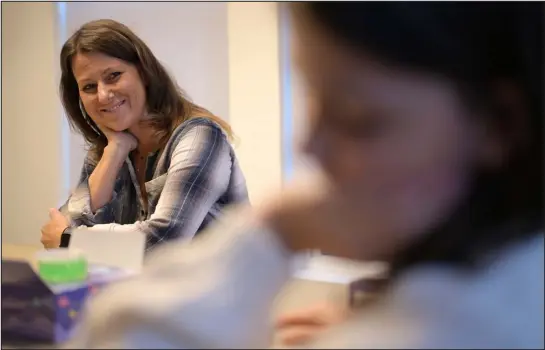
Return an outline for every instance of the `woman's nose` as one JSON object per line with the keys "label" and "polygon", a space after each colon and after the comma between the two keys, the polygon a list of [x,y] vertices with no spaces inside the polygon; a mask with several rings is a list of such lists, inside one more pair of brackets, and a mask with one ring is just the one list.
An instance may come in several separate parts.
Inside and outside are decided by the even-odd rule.
{"label": "woman's nose", "polygon": [[315,158],[320,161],[328,157],[329,152],[331,147],[330,136],[326,135],[325,131],[321,125],[313,125],[309,133],[300,147],[303,154],[305,154]]}
{"label": "woman's nose", "polygon": [[97,89],[98,101],[103,104],[107,104],[110,101],[111,97],[111,91],[107,87],[102,84],[99,83]]}

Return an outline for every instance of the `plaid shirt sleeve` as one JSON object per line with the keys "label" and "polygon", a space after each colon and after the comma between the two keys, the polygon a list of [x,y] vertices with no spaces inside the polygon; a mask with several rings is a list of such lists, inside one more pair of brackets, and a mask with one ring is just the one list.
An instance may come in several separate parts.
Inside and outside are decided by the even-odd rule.
{"label": "plaid shirt sleeve", "polygon": [[225,192],[229,186],[231,169],[233,163],[230,150],[230,146],[225,136],[219,127],[210,123],[196,123],[187,127],[179,139],[172,153],[164,187],[155,210],[148,220],[125,225],[115,224],[99,224],[89,228],[91,230],[128,231],[140,232],[148,236],[148,248],[164,240],[176,238],[182,238],[191,239],[196,233],[205,217],[212,207]]}
{"label": "plaid shirt sleeve", "polygon": [[73,226],[81,226],[79,225],[91,226],[114,221],[114,215],[113,210],[114,204],[117,200],[118,186],[114,187],[111,200],[93,214],[91,207],[89,183],[89,178],[96,166],[96,162],[92,160],[89,153],[85,159],[79,178],[78,185],[66,202],[59,210],[62,213],[71,220]]}

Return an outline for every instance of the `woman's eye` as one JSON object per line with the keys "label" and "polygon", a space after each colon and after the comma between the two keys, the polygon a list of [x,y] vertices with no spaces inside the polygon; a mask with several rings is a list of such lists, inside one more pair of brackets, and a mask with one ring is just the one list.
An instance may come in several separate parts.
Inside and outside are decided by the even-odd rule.
{"label": "woman's eye", "polygon": [[96,90],[96,84],[88,84],[84,86],[82,90],[85,92],[91,92],[95,90]]}
{"label": "woman's eye", "polygon": [[108,81],[113,81],[117,79],[121,74],[121,72],[113,72],[109,74],[107,78]]}
{"label": "woman's eye", "polygon": [[359,139],[370,139],[380,137],[388,128],[389,124],[386,120],[386,118],[375,116],[371,116],[366,113],[362,113],[359,117],[353,117],[347,118],[342,122],[338,122],[336,126],[340,131],[348,137]]}
{"label": "woman's eye", "polygon": [[380,121],[372,120],[374,121],[368,121],[362,125],[353,129],[352,131],[354,135],[360,138],[368,138],[366,139],[375,138],[380,136],[386,131],[387,123]]}

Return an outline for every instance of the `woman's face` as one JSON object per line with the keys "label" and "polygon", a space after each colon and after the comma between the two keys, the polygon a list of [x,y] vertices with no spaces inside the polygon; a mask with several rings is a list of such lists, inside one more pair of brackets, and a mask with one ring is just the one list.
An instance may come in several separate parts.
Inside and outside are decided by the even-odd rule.
{"label": "woman's face", "polygon": [[145,87],[137,68],[133,65],[121,60],[99,53],[78,53],[74,58],[72,63],[73,73],[78,85],[80,97],[86,112],[95,123],[116,131],[124,131],[137,124],[143,117],[146,110],[146,98]]}
{"label": "woman's face", "polygon": [[308,103],[310,131],[305,150],[316,158],[336,189],[356,196],[377,214],[374,218],[389,218],[377,225],[405,232],[422,232],[437,224],[451,213],[468,189],[471,170],[481,156],[484,143],[482,129],[464,106],[452,83],[439,77],[388,67],[335,41],[319,28],[299,23],[294,38],[294,59],[305,81]]}

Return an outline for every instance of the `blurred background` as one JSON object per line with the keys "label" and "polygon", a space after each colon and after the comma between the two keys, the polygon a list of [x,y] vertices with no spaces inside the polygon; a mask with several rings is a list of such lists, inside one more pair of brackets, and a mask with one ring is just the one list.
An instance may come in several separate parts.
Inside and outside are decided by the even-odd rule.
{"label": "blurred background", "polygon": [[192,99],[226,120],[232,125],[237,137],[236,150],[247,179],[252,202],[256,203],[267,193],[278,189],[309,163],[296,155],[296,145],[305,131],[303,115],[304,93],[290,61],[290,22],[283,4],[274,3],[182,2],[178,3],[78,2],[2,2],[2,169],[2,244],[40,246],[40,228],[48,218],[48,208],[61,206],[77,182],[85,151],[84,142],[80,135],[71,131],[64,115],[58,92],[60,49],[67,38],[85,22],[102,18],[111,18],[126,24],[142,38]]}

